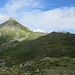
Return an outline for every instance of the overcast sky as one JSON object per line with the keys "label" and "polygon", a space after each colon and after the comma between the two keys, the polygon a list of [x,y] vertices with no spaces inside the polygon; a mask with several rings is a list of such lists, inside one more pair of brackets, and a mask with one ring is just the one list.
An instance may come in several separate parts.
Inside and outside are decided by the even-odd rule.
{"label": "overcast sky", "polygon": [[57,31],[68,31],[74,33],[75,33],[75,0],[0,0],[0,23],[4,22],[5,21],[10,17],[13,17],[14,18],[22,24],[30,29],[34,31],[48,32]]}

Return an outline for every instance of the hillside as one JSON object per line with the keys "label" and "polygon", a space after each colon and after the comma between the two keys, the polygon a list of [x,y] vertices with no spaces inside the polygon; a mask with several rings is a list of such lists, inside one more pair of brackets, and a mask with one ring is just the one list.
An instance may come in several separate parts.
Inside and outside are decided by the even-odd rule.
{"label": "hillside", "polygon": [[[51,72],[51,75],[62,75],[60,74],[69,75],[67,74],[71,75],[75,74],[75,58],[74,60],[75,56],[75,34],[72,34],[68,32],[65,33],[61,32],[54,32],[47,34],[46,33],[34,32],[29,29],[26,27],[25,27],[19,23],[14,19],[11,16],[7,21],[1,24],[0,25],[0,75],[10,75],[14,74],[19,75],[49,75]],[[27,74],[28,73],[30,74]]]}
{"label": "hillside", "polygon": [[51,57],[55,58],[58,57],[56,58],[61,57],[70,57],[74,58],[75,56],[75,34],[72,34],[68,32],[67,33],[57,32],[53,32],[45,36],[38,38],[38,39],[33,41],[32,44],[34,45],[31,46],[31,50],[33,48],[34,51],[35,49],[38,53],[38,55],[40,51],[40,56],[47,57]]}
{"label": "hillside", "polygon": [[14,61],[18,63],[25,62],[26,61],[40,59],[46,57],[58,58],[59,57],[73,57],[71,58],[75,57],[75,34],[66,33],[62,33],[54,32],[52,33],[51,33],[45,36],[43,36],[37,39],[33,40],[25,40],[21,42],[20,42],[14,46],[12,44],[11,48],[10,46],[6,48],[5,49],[4,51],[0,53],[1,58],[5,59],[9,59],[10,57],[10,61],[12,59]]}
{"label": "hillside", "polygon": [[[14,48],[17,47],[17,45],[21,44],[21,46],[23,46],[24,44],[21,44],[21,42],[23,42],[23,41],[30,41],[38,38],[42,36],[48,35],[46,33],[41,33],[41,32],[34,32],[27,28],[28,28],[22,25],[13,18],[11,17],[6,21],[4,23],[0,24],[0,52],[1,52],[1,55],[0,56],[2,55],[2,52],[4,53],[5,49],[7,54],[7,52],[10,58],[11,53],[13,54],[14,51],[9,54],[7,50],[9,50],[9,52],[10,52],[9,48],[11,48],[12,51],[12,48]],[[16,49],[16,52],[19,52],[19,50],[18,49]],[[6,57],[6,55],[3,56]],[[24,48],[25,48],[25,45]],[[26,44],[26,42],[25,43]],[[21,50],[21,48],[20,49]],[[19,48],[19,47],[18,47]],[[22,47],[23,48],[23,47]],[[14,50],[14,49],[13,49]],[[17,50],[18,50],[18,51]],[[15,53],[14,53],[15,54]],[[19,54],[19,53],[18,53]]]}

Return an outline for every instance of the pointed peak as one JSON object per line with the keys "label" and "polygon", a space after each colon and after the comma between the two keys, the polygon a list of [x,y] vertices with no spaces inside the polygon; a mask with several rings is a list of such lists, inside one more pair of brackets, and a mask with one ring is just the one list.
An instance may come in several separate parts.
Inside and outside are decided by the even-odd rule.
{"label": "pointed peak", "polygon": [[11,17],[7,20],[11,21],[12,20],[16,20],[12,17]]}

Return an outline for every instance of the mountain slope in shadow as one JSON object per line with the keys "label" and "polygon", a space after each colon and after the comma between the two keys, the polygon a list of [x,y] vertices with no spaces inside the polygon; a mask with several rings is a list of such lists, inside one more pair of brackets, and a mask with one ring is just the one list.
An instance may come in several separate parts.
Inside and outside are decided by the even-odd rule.
{"label": "mountain slope in shadow", "polygon": [[63,57],[71,57],[71,58],[75,57],[75,34],[65,33],[53,32],[45,36],[40,37],[34,40],[25,40],[21,42],[20,42],[14,46],[9,47],[2,52],[0,54],[1,58],[6,59],[10,58],[11,62],[13,61],[17,63],[19,63],[31,60],[35,60],[40,59],[46,57],[56,58]]}

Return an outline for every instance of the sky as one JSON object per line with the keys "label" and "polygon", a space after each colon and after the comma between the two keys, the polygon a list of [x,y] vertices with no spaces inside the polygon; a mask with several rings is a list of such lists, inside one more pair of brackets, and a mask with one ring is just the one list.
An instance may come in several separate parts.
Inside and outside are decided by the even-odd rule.
{"label": "sky", "polygon": [[35,32],[39,31],[40,32],[47,32],[49,33],[54,31],[58,32],[62,32],[64,31],[68,32],[75,33],[75,0],[0,0],[0,23],[2,23],[8,19],[10,17],[12,17],[18,21],[18,22],[27,27]]}

